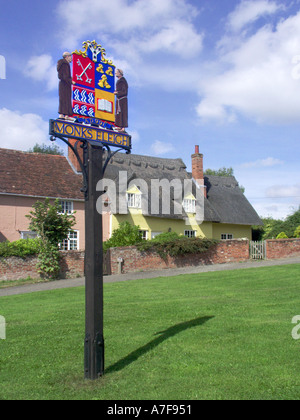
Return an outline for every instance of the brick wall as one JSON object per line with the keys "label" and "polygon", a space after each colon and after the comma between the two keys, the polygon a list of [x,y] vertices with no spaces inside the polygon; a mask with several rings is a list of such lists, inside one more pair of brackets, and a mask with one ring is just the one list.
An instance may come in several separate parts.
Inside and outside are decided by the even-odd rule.
{"label": "brick wall", "polygon": [[23,279],[29,277],[36,279],[37,278],[41,278],[37,272],[36,267],[38,260],[36,257],[28,257],[24,259],[16,257],[9,257],[7,258],[0,258],[0,280],[14,280]]}
{"label": "brick wall", "polygon": [[[38,261],[38,257],[28,257],[24,259],[16,257],[11,257],[7,258],[0,258],[0,280],[14,280],[23,279],[29,277],[36,279],[41,278],[36,268]],[[74,251],[67,252],[62,252],[61,269],[60,278],[73,278],[80,277],[84,275],[84,252]]]}
{"label": "brick wall", "polygon": [[266,243],[266,249],[267,259],[278,259],[288,257],[296,256],[300,256],[300,239],[276,239],[272,240],[267,240]]}
{"label": "brick wall", "polygon": [[[155,253],[149,252],[139,252],[135,246],[110,249],[110,274],[118,274],[119,270],[119,259],[122,258],[122,273],[126,273],[142,271],[150,271],[169,268],[204,265],[219,264],[233,262],[247,261],[250,257],[249,252],[249,240],[230,240],[226,241],[221,241],[205,253],[173,257],[169,257],[165,260]],[[8,258],[0,258],[0,280],[15,280],[29,277],[36,278],[41,278],[36,269],[36,265],[38,261],[36,257],[29,257],[25,259],[14,257]],[[300,239],[283,239],[279,240],[266,240],[267,259],[277,259],[295,256],[300,256]],[[61,271],[61,278],[74,278],[84,276],[84,252],[74,251],[62,252]]]}
{"label": "brick wall", "polygon": [[174,257],[169,257],[165,260],[158,255],[149,251],[145,252],[139,252],[135,246],[120,248],[114,248],[110,250],[111,260],[111,274],[117,274],[119,270],[119,259],[123,259],[122,266],[122,273],[127,273],[141,271],[146,271],[189,266],[206,265],[234,262],[245,261],[249,259],[249,244],[248,240],[231,240],[227,241],[222,241],[204,253],[186,255]]}
{"label": "brick wall", "polygon": [[61,268],[60,275],[61,278],[70,278],[83,277],[84,275],[84,262],[85,252],[83,251],[69,251],[67,252],[62,252],[62,259],[60,265]]}

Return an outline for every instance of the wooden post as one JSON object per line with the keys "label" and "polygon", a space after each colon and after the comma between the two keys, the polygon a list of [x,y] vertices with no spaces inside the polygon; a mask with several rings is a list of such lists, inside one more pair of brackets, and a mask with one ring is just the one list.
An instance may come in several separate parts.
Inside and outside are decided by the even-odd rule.
{"label": "wooden post", "polygon": [[104,348],[103,325],[103,254],[102,231],[102,214],[97,213],[96,203],[101,193],[96,191],[97,182],[103,178],[102,163],[103,150],[102,147],[88,143],[85,152],[84,165],[87,165],[88,179],[88,189],[85,204],[85,276],[86,302],[86,327],[84,349],[84,364],[85,378],[95,380],[104,374]]}

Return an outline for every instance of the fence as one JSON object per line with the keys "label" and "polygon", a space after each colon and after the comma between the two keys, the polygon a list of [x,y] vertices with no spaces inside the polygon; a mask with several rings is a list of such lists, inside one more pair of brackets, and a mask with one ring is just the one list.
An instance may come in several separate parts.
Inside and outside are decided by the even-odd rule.
{"label": "fence", "polygon": [[266,259],[266,241],[251,241],[250,244],[250,258],[258,260],[261,259],[261,260]]}

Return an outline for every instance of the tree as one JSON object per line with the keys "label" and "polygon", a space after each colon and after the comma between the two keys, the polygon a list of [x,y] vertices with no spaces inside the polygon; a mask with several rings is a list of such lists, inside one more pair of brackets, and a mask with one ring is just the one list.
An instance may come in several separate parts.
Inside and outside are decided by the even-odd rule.
{"label": "tree", "polygon": [[38,153],[47,154],[64,156],[64,154],[63,150],[58,147],[57,145],[53,144],[50,146],[44,145],[46,144],[38,145],[40,144],[35,144],[35,146],[31,149],[28,150],[29,153]]}
{"label": "tree", "polygon": [[277,220],[270,218],[264,220],[265,224],[264,229],[265,230],[264,239],[269,239],[276,238],[279,233],[284,232],[290,238],[295,237],[294,233],[296,228],[300,225],[300,208],[294,212],[294,213],[290,215],[284,220]]}
{"label": "tree", "polygon": [[300,224],[296,229],[294,233],[294,237],[296,238],[300,238]]}
{"label": "tree", "polygon": [[232,167],[229,168],[223,167],[217,170],[207,169],[204,174],[205,175],[221,176],[225,176],[229,177],[230,176],[234,176],[234,171]]}
{"label": "tree", "polygon": [[66,239],[73,226],[75,225],[75,215],[62,214],[62,209],[59,203],[59,199],[55,200],[54,205],[50,205],[50,201],[48,198],[44,201],[38,201],[33,205],[33,209],[27,217],[30,221],[29,229],[36,232],[38,235],[40,247],[38,268],[41,273],[51,278],[57,278],[60,269],[59,260],[60,262],[59,243]]}
{"label": "tree", "polygon": [[262,240],[270,239],[274,238],[282,231],[281,226],[283,222],[282,220],[274,219],[272,217],[268,217],[266,218],[262,218],[263,224],[264,224],[262,228]]}

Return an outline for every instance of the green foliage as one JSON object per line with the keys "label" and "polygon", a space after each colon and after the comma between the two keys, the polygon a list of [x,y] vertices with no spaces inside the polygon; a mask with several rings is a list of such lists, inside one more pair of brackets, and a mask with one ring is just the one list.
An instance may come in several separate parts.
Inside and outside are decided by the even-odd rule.
{"label": "green foliage", "polygon": [[254,225],[256,226],[252,226],[252,240],[255,241],[261,241],[263,240],[264,232],[264,227],[262,226]]}
{"label": "green foliage", "polygon": [[42,274],[47,278],[51,278],[55,279],[58,275],[60,270],[60,260],[61,258],[59,248],[48,241],[40,241],[40,251],[38,255],[39,259],[38,268],[40,273]]}
{"label": "green foliage", "polygon": [[296,229],[294,233],[294,237],[296,238],[300,238],[300,224]]}
{"label": "green foliage", "polygon": [[223,167],[218,170],[207,169],[204,174],[205,175],[221,176],[225,176],[229,177],[230,176],[234,176],[234,171],[232,167],[229,168]]}
{"label": "green foliage", "polygon": [[174,257],[180,255],[201,253],[206,251],[217,243],[218,241],[213,239],[199,238],[189,238],[182,236],[180,236],[175,233],[166,233],[157,236],[157,237],[150,241],[145,241],[137,246],[140,251],[151,251],[155,252],[163,258],[166,259],[168,255]]}
{"label": "green foliage", "polygon": [[284,220],[277,220],[272,218],[268,218],[262,219],[264,223],[264,228],[263,240],[268,239],[276,238],[281,232],[285,232],[288,238],[295,237],[295,230],[300,224],[300,209],[299,209],[289,216]]}
{"label": "green foliage", "polygon": [[40,272],[50,278],[57,278],[59,271],[59,262],[60,258],[59,249],[59,243],[63,241],[68,235],[75,223],[75,215],[61,214],[62,209],[59,203],[59,199],[55,200],[54,205],[50,205],[50,200],[47,198],[46,200],[37,202],[33,205],[33,209],[27,217],[30,219],[29,229],[36,232],[39,237],[40,248],[39,257],[39,263],[38,267]]}
{"label": "green foliage", "polygon": [[0,257],[9,257],[14,256],[24,258],[31,255],[37,255],[39,252],[40,244],[38,239],[22,239],[12,242],[5,241],[7,242],[0,243]]}
{"label": "green foliage", "polygon": [[38,233],[42,240],[47,240],[52,244],[58,246],[59,243],[67,237],[72,228],[75,224],[75,215],[61,214],[62,209],[59,203],[59,199],[55,200],[54,205],[50,205],[50,201],[48,198],[43,201],[38,201],[33,205],[33,209],[27,217],[30,219],[30,224],[29,229]]}
{"label": "green foliage", "polygon": [[289,237],[293,237],[294,235],[295,230],[300,224],[300,209],[298,209],[298,211],[287,217],[286,221],[284,223],[284,230],[288,236]]}
{"label": "green foliage", "polygon": [[286,239],[289,237],[284,233],[286,232],[282,232],[278,234],[276,238],[277,239]]}
{"label": "green foliage", "polygon": [[110,248],[134,245],[143,241],[141,232],[140,231],[140,227],[132,225],[128,222],[122,222],[118,229],[114,230],[112,235],[110,239],[103,244],[104,251]]}
{"label": "green foliage", "polygon": [[35,146],[31,149],[28,150],[29,153],[40,153],[44,154],[57,155],[64,156],[64,154],[63,150],[58,147],[57,145],[53,144],[50,146],[44,145],[46,144],[38,145],[40,144],[35,144]]}

